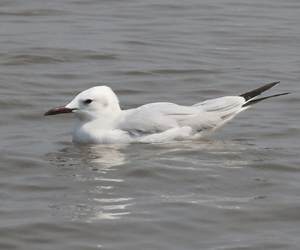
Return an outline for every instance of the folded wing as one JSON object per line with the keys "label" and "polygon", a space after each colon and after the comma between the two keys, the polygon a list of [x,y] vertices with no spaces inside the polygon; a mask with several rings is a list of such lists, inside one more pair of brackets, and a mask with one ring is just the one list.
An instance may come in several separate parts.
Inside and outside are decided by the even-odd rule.
{"label": "folded wing", "polygon": [[243,97],[234,96],[232,97],[224,97],[210,100],[190,106],[182,106],[171,103],[153,103],[141,106],[140,108],[123,111],[123,115],[117,128],[128,132],[134,135],[145,134],[145,133],[149,134],[162,132],[174,128],[189,127],[196,133],[206,130],[213,131],[231,119],[245,108],[241,108],[246,101]]}

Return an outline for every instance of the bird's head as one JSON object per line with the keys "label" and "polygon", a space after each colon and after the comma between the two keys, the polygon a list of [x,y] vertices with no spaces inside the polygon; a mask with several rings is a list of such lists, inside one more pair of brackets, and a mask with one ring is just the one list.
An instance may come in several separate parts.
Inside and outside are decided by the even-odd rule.
{"label": "bird's head", "polygon": [[80,120],[91,120],[107,116],[112,116],[120,112],[120,108],[118,99],[114,92],[109,87],[105,86],[97,86],[86,90],[77,95],[70,103],[64,106],[54,108],[46,112],[44,115],[54,115],[64,113],[73,113],[78,116]]}

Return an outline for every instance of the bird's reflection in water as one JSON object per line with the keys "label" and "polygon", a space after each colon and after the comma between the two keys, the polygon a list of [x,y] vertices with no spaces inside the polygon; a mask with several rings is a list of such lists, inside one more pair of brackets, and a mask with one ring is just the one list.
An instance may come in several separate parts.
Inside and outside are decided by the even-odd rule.
{"label": "bird's reflection in water", "polygon": [[[185,185],[188,191],[181,191],[176,189],[178,193],[173,190],[172,186],[164,185],[159,190],[160,195],[155,191],[159,180],[171,179],[180,182],[177,176],[178,172],[188,177],[190,173],[199,177],[199,185],[211,189],[212,183],[206,182],[207,178],[221,179],[237,168],[242,168],[251,162],[261,157],[254,145],[252,149],[246,140],[237,143],[222,141],[204,141],[182,142],[155,144],[107,145],[80,145],[72,144],[57,152],[46,155],[47,160],[57,167],[55,173],[65,185],[62,196],[62,200],[74,220],[83,219],[89,221],[103,219],[118,219],[133,214],[136,208],[132,204],[139,204],[141,200],[147,203],[149,199],[148,194],[151,193],[154,204],[167,200],[172,201],[179,199],[183,202],[202,202],[204,198],[194,193],[189,191],[189,185]],[[140,189],[145,191],[148,195],[142,197],[136,195]],[[215,201],[215,195],[209,195],[204,199]],[[146,182],[152,189],[144,190]],[[161,172],[168,172],[167,176],[160,175]],[[193,190],[193,184],[190,189]]]}
{"label": "bird's reflection in water", "polygon": [[[64,200],[61,204],[65,207],[67,206],[73,220],[82,219],[89,221],[95,219],[117,219],[130,212],[126,208],[130,205],[131,197],[120,197],[118,190],[122,187],[123,178],[117,174],[111,174],[121,165],[125,163],[125,156],[121,151],[126,145],[119,146],[79,145],[71,145],[56,152],[46,154],[46,160],[57,166],[56,178],[60,177],[66,186],[67,194],[62,194]],[[55,208],[59,207],[56,203]]]}

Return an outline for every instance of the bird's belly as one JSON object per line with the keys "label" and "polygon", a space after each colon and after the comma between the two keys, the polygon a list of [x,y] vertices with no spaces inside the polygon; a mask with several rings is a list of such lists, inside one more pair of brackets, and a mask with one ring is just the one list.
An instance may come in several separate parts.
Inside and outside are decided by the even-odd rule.
{"label": "bird's belly", "polygon": [[140,132],[137,134],[133,134],[129,132],[118,129],[113,130],[93,129],[89,129],[84,126],[77,126],[73,134],[73,141],[77,143],[94,144],[100,144],[123,143],[157,143],[169,141],[190,139],[194,138],[196,139],[201,137],[199,133],[188,126],[180,127],[169,129],[165,131],[156,133],[144,133]]}

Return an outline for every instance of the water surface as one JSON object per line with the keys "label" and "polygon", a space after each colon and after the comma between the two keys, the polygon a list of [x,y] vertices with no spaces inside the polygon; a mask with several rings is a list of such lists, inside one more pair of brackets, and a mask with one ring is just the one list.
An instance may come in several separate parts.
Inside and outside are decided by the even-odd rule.
{"label": "water surface", "polygon": [[[295,1],[252,1],[246,4],[235,1],[77,1],[73,0],[53,1],[13,1],[0,2],[0,27],[1,130],[0,221],[0,249],[73,249],[144,249],[296,249],[300,248],[299,233],[299,191],[300,187],[299,158],[299,75],[300,57],[299,2]],[[118,95],[123,109],[132,108],[149,102],[166,101],[187,105],[208,99],[226,95],[238,95],[273,81],[282,82],[269,93],[292,92],[290,95],[271,99],[249,109],[223,128],[211,140],[157,144],[109,145],[77,145],[72,143],[71,134],[76,118],[71,115],[44,117],[45,110],[69,103],[80,91],[96,85],[110,85]]]}

